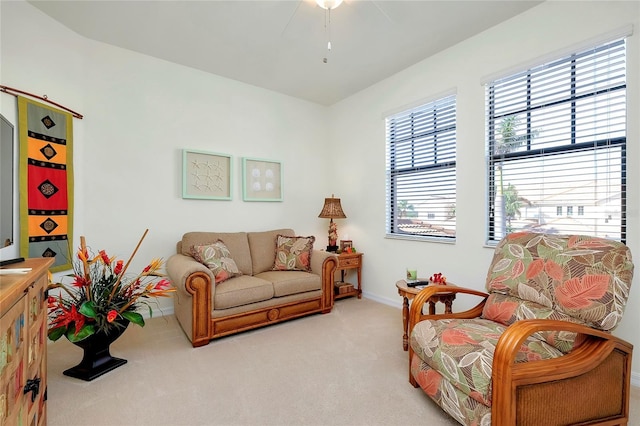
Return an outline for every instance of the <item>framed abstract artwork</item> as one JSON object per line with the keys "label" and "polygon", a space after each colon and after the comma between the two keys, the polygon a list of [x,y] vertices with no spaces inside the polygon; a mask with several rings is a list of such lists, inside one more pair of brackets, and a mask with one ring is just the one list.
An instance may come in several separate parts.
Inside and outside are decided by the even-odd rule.
{"label": "framed abstract artwork", "polygon": [[244,157],[242,161],[243,171],[243,201],[283,201],[283,172],[281,162],[270,160]]}
{"label": "framed abstract artwork", "polygon": [[183,149],[183,170],[182,197],[192,199],[232,200],[232,183],[233,167],[232,156],[218,153]]}

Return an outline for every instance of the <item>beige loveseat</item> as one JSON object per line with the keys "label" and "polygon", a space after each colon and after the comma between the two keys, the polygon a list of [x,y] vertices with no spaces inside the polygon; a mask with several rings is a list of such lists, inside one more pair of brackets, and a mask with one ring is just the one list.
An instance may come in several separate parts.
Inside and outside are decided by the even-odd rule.
{"label": "beige loveseat", "polygon": [[[196,232],[186,233],[177,245],[177,253],[169,258],[166,265],[167,274],[177,290],[174,296],[175,315],[194,347],[205,345],[212,339],[314,313],[329,313],[333,306],[334,273],[337,263],[335,256],[323,251],[311,250],[310,272],[295,270],[273,270],[276,256],[276,241],[279,235],[294,237],[293,229],[279,229],[261,232],[238,232],[234,233]],[[192,248],[218,242],[223,242],[241,275],[235,276],[218,283],[211,269],[194,258]]]}

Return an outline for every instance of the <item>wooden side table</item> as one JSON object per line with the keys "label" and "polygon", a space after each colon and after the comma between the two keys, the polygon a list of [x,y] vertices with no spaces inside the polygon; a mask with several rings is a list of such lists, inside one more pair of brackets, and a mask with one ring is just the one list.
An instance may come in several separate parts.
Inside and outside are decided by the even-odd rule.
{"label": "wooden side table", "polygon": [[[399,294],[403,299],[402,315],[403,317],[403,349],[407,352],[409,337],[408,338],[409,300],[413,299],[422,289],[408,286],[405,280],[400,280],[395,283]],[[429,308],[429,314],[434,316],[437,301],[445,304],[445,313],[452,313],[452,304],[456,297],[456,293],[439,293],[434,295],[428,300]],[[445,285],[452,286],[456,286],[449,282]]]}
{"label": "wooden side table", "polygon": [[341,282],[344,282],[345,270],[356,269],[357,271],[357,287],[354,286],[353,290],[338,294],[334,290],[334,300],[346,297],[357,296],[358,299],[361,299],[362,291],[361,277],[362,265],[362,259],[363,253],[343,253],[337,256],[338,264],[336,270],[341,272]]}

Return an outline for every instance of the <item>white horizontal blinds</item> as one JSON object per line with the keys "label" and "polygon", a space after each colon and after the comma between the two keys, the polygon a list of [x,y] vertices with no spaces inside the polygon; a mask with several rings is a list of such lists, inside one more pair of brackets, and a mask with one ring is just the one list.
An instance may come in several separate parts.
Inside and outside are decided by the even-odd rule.
{"label": "white horizontal blinds", "polygon": [[617,40],[489,83],[486,88],[489,194],[489,241],[498,241],[508,232],[527,230],[546,232],[594,235],[624,241],[626,235],[626,68],[624,40]]}
{"label": "white horizontal blinds", "polygon": [[394,115],[386,119],[387,159],[387,234],[451,238],[455,237],[456,172],[456,99],[454,94],[429,103]]}

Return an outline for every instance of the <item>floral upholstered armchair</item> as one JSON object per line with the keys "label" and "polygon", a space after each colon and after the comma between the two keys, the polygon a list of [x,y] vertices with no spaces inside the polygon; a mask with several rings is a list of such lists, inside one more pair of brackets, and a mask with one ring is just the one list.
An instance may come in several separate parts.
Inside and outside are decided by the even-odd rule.
{"label": "floral upholstered armchair", "polygon": [[[514,233],[504,238],[497,247],[487,275],[486,293],[460,287],[428,286],[415,297],[410,312],[411,343],[409,352],[411,385],[420,387],[443,409],[463,425],[507,425],[628,424],[632,345],[610,334],[622,318],[632,279],[633,267],[630,251],[623,243],[594,237],[523,233]],[[468,311],[448,314],[424,315],[421,306],[439,291],[471,294],[482,298],[480,303]]]}

